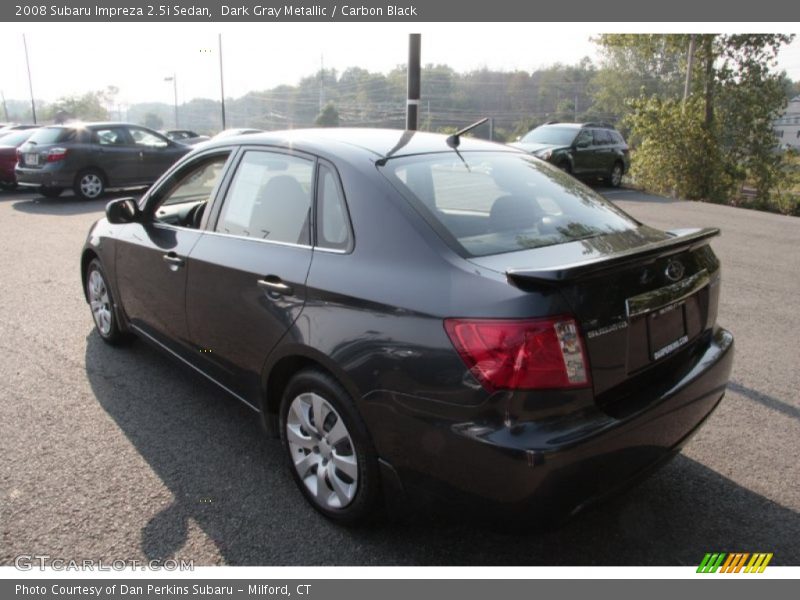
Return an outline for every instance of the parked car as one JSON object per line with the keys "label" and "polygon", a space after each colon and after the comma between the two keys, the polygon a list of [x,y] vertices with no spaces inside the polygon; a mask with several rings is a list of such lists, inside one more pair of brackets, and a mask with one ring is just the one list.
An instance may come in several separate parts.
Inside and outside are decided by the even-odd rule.
{"label": "parked car", "polygon": [[549,123],[536,128],[511,145],[531,153],[538,158],[548,161],[574,176],[586,179],[595,178],[603,178],[610,186],[619,187],[623,176],[630,168],[629,149],[623,137],[613,126],[603,123]]}
{"label": "parked car", "polygon": [[17,130],[10,132],[6,135],[0,136],[0,188],[7,190],[11,190],[16,189],[17,183],[15,173],[15,168],[17,161],[17,149],[37,130],[33,129],[28,129],[24,130]]}
{"label": "parked car", "polygon": [[202,135],[190,130],[170,130],[162,132],[168,139],[181,143],[189,145],[194,145],[201,142],[209,140],[209,136]]}
{"label": "parked car", "polygon": [[369,517],[386,497],[412,502],[438,497],[440,504],[488,507],[489,512],[540,518],[570,513],[645,474],[674,455],[709,417],[724,395],[733,359],[733,336],[716,324],[721,267],[708,242],[718,229],[659,230],[643,225],[578,181],[553,166],[507,146],[453,136],[398,131],[338,128],[265,133],[208,142],[174,165],[141,199],[115,199],[89,233],[81,257],[82,283],[99,338],[114,345],[138,335],[199,372],[261,415],[267,429],[280,435],[289,469],[310,504],[329,518],[351,522]]}
{"label": "parked car", "polygon": [[19,159],[15,172],[19,186],[36,187],[45,197],[57,197],[66,188],[72,188],[75,194],[82,199],[95,199],[101,197],[108,188],[130,188],[150,185],[179,158],[190,151],[190,147],[170,140],[147,128],[124,123],[93,123],[84,124],[48,126],[37,130],[19,150]]}

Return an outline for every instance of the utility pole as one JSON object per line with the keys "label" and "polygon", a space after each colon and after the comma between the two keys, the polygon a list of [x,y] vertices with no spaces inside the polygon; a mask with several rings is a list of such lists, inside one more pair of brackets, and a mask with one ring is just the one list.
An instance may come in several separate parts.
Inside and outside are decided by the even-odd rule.
{"label": "utility pole", "polygon": [[414,131],[418,129],[418,116],[420,96],[421,66],[421,34],[412,34],[409,34],[409,48],[407,74],[407,104],[406,129],[410,131]]}
{"label": "utility pole", "polygon": [[319,111],[322,112],[325,104],[324,81],[324,56],[322,53],[320,56],[320,64],[319,87]]}
{"label": "utility pole", "polygon": [[28,50],[25,34],[23,34],[23,41],[25,53],[27,71],[31,100],[32,118],[34,124],[37,124],[37,120],[35,106],[34,94],[32,86],[32,82],[30,66]]}
{"label": "utility pole", "polygon": [[225,99],[224,88],[223,67],[222,44],[221,32],[218,36],[219,58],[220,85],[221,103],[221,112],[222,130],[226,129]]}
{"label": "utility pole", "polygon": [[10,119],[9,118],[6,101],[3,90],[0,90],[0,97],[2,97],[2,101],[5,120],[7,123]]}
{"label": "utility pole", "polygon": [[173,82],[174,100],[174,113],[175,129],[179,129],[178,110],[178,106],[177,83],[177,77],[175,73],[173,73],[173,76],[164,78],[164,81],[169,82],[169,81]]}
{"label": "utility pole", "polygon": [[695,42],[695,34],[691,34],[690,36],[687,61],[687,67],[682,104],[682,109],[685,113],[685,106],[690,93],[691,80],[694,62]]}

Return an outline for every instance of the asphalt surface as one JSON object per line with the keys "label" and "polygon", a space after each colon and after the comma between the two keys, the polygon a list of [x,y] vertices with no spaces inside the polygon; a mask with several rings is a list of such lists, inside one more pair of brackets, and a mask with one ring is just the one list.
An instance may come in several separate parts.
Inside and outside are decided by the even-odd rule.
{"label": "asphalt surface", "polygon": [[800,219],[719,206],[662,199],[627,190],[607,190],[609,198],[641,220],[657,227],[719,226],[724,234],[712,243],[723,263],[723,288],[719,320],[736,334],[737,354],[730,389],[721,406],[678,458],[630,492],[579,516],[553,532],[539,533],[418,515],[353,531],[331,524],[307,507],[285,468],[277,441],[266,439],[251,411],[206,381],[140,341],[125,349],[108,348],[93,331],[91,317],[82,297],[78,268],[79,251],[90,224],[101,215],[105,201],[80,201],[74,198],[44,199],[33,193],[0,193],[0,500],[0,564],[11,564],[18,554],[43,554],[66,559],[192,559],[199,565],[696,565],[708,551],[774,552],[773,564],[800,564],[800,351]]}

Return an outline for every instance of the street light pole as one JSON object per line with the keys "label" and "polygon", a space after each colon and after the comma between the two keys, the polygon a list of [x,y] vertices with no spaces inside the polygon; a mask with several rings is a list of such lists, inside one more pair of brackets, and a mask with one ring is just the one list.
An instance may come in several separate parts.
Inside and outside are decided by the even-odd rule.
{"label": "street light pole", "polygon": [[175,129],[179,129],[178,110],[178,106],[177,83],[177,77],[174,72],[173,76],[164,78],[164,81],[173,81],[174,101],[174,113]]}
{"label": "street light pole", "polygon": [[224,90],[223,66],[222,47],[222,41],[221,34],[222,33],[218,34],[219,52],[219,60],[220,82],[221,106],[221,110],[222,130],[226,129],[225,97]]}
{"label": "street light pole", "polygon": [[31,100],[32,118],[34,124],[37,124],[37,119],[36,115],[34,95],[32,86],[32,82],[27,44],[25,34],[23,34],[23,41],[25,53],[27,72],[28,77]]}

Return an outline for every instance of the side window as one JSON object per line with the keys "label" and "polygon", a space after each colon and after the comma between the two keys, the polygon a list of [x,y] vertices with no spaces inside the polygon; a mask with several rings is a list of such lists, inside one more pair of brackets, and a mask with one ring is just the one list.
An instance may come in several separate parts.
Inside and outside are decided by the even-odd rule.
{"label": "side window", "polygon": [[123,128],[105,128],[95,130],[93,142],[106,146],[114,146],[129,145],[129,139],[126,130]]}
{"label": "side window", "polygon": [[326,248],[341,250],[347,250],[350,245],[350,231],[348,214],[345,201],[336,175],[330,168],[321,164],[318,172],[316,218],[317,228],[317,245]]}
{"label": "side window", "polygon": [[178,172],[166,183],[167,189],[160,199],[154,213],[154,220],[161,222],[186,227],[199,228],[203,214],[219,181],[229,154],[225,153],[203,159]]}
{"label": "side window", "polygon": [[614,143],[608,130],[598,129],[593,130],[594,141],[594,145],[602,146]]}
{"label": "side window", "polygon": [[586,145],[592,145],[592,135],[591,131],[587,130],[582,130],[578,135],[575,140],[575,146]]}
{"label": "side window", "polygon": [[168,146],[167,140],[163,138],[145,130],[136,128],[131,128],[129,131],[135,145],[150,148],[164,148]]}
{"label": "side window", "polygon": [[238,166],[224,203],[216,228],[218,232],[279,242],[310,245],[310,215],[314,162],[303,158],[278,153],[252,150],[246,152]]}

